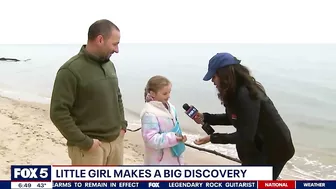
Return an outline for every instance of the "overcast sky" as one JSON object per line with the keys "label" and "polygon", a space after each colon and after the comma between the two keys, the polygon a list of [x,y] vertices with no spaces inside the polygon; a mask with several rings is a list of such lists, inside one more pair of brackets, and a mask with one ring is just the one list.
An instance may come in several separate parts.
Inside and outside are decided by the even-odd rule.
{"label": "overcast sky", "polygon": [[88,26],[96,20],[104,18],[109,19],[121,28],[121,43],[143,42],[148,43],[174,42],[190,42],[197,43],[201,42],[232,43],[336,43],[336,13],[334,0],[276,0],[261,1],[257,0],[202,0],[165,0],[94,0],[68,0],[0,0],[0,7],[0,44],[7,44],[65,44],[74,43],[78,44],[86,42]]}

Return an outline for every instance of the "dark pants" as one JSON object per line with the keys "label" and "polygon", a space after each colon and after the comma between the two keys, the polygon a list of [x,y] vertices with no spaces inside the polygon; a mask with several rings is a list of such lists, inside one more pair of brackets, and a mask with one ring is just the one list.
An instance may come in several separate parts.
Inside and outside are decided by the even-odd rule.
{"label": "dark pants", "polygon": [[275,163],[270,163],[266,161],[268,160],[264,161],[266,160],[262,158],[258,158],[256,162],[256,159],[253,163],[251,162],[245,162],[241,164],[244,166],[272,166],[273,168],[273,180],[277,180],[284,167],[287,162]]}
{"label": "dark pants", "polygon": [[239,148],[236,146],[238,154],[239,158],[241,161],[243,166],[272,166],[273,168],[273,180],[277,180],[284,167],[287,162],[287,161],[280,162],[271,160],[271,159],[266,152],[266,150],[265,150],[260,147],[260,149],[258,148],[250,147],[248,152],[246,152],[246,145],[245,148]]}
{"label": "dark pants", "polygon": [[271,165],[273,166],[273,180],[277,180],[286,163],[287,162],[284,162],[275,164]]}

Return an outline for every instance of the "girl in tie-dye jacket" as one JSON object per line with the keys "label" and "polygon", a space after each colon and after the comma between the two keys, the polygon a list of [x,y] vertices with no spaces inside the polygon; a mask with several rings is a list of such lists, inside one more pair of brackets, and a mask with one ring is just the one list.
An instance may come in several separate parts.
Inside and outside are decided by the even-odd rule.
{"label": "girl in tie-dye jacket", "polygon": [[141,130],[143,139],[145,144],[144,163],[146,165],[184,165],[183,157],[183,153],[185,149],[184,142],[187,140],[186,136],[183,136],[179,124],[175,107],[168,101],[170,97],[171,85],[170,81],[166,78],[162,76],[153,76],[147,83],[145,90],[145,104],[140,116],[141,116],[141,122],[142,126]]}

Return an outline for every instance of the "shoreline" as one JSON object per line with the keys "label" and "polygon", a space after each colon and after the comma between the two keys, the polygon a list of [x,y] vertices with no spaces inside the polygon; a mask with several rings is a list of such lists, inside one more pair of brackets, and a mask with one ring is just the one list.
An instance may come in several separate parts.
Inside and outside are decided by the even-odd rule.
{"label": "shoreline", "polygon": [[[0,96],[0,115],[1,131],[4,135],[0,140],[0,161],[4,162],[1,167],[0,179],[6,180],[10,179],[10,165],[42,164],[49,165],[70,165],[70,160],[67,154],[66,140],[52,123],[49,117],[49,104],[33,102],[23,101],[6,97]],[[143,165],[143,153],[144,147],[140,133],[127,131],[124,142],[124,165]],[[187,165],[238,165],[237,163],[227,159],[208,153],[199,151],[191,148],[187,148],[185,154],[185,161]]]}

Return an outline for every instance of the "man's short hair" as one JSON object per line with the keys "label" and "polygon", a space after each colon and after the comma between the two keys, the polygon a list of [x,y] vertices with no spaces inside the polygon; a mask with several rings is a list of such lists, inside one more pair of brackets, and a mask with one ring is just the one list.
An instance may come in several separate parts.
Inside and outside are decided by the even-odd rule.
{"label": "man's short hair", "polygon": [[109,37],[112,31],[112,30],[117,29],[115,30],[120,31],[118,27],[113,23],[109,20],[105,19],[100,19],[102,20],[98,20],[92,24],[89,28],[88,33],[88,40],[94,40],[97,36],[101,35],[105,38]]}

